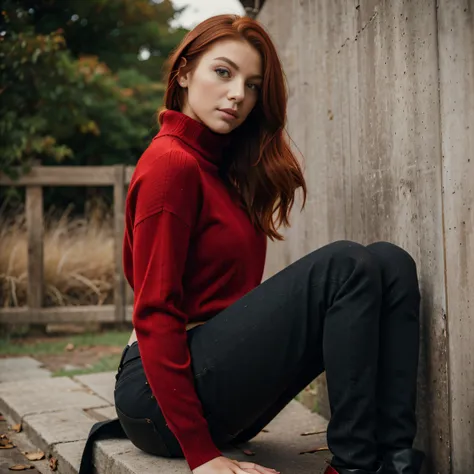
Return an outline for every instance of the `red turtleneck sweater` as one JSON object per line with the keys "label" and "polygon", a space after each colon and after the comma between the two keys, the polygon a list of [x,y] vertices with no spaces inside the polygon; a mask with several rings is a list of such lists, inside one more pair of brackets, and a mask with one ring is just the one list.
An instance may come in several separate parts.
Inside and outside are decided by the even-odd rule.
{"label": "red turtleneck sweater", "polygon": [[247,215],[239,205],[237,195],[226,187],[218,174],[218,166],[230,136],[216,134],[202,124],[179,112],[169,110],[165,112],[161,129],[138,162],[130,184],[126,204],[126,227],[123,251],[124,272],[135,296],[133,319],[146,377],[169,427],[179,441],[191,470],[221,455],[211,438],[194,385],[187,342],[186,323],[208,320],[261,283],[266,249],[266,236],[253,227]]}

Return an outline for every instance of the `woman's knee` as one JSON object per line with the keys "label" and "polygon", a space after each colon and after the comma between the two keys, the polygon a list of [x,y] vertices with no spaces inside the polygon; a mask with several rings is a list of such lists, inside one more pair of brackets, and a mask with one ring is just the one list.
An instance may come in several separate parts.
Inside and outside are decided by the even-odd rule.
{"label": "woman's knee", "polygon": [[[378,277],[380,270],[376,257],[362,244],[348,240],[339,240],[328,244],[320,249],[319,249],[331,265],[330,266],[339,269],[347,268],[351,271],[356,265],[359,269],[363,269],[367,272],[371,272]],[[314,254],[319,254],[318,249]]]}
{"label": "woman's knee", "polygon": [[369,260],[367,261],[372,261],[373,257],[366,247],[360,243],[348,240],[339,240],[328,244],[324,247],[333,258],[340,258],[344,259],[348,258],[355,259],[362,261]]}
{"label": "woman's knee", "polygon": [[417,282],[417,266],[415,261],[408,251],[397,245],[386,241],[380,241],[368,245],[367,248],[377,259],[382,268],[392,273],[396,271],[396,274],[405,278],[415,279]]}

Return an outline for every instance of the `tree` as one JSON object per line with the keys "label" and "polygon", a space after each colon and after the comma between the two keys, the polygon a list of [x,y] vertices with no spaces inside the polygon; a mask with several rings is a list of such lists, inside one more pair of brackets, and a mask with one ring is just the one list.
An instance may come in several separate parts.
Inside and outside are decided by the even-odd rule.
{"label": "tree", "polygon": [[[163,90],[161,71],[164,59],[185,34],[185,30],[171,31],[168,24],[176,13],[170,1],[135,0],[4,0],[2,15],[3,24],[0,30],[0,171],[12,175],[17,167],[21,170],[27,170],[32,160],[39,160],[44,164],[61,163],[78,165],[93,164],[134,163],[157,130],[155,112],[162,102]],[[140,60],[140,51],[148,51],[151,58],[147,61]]]}

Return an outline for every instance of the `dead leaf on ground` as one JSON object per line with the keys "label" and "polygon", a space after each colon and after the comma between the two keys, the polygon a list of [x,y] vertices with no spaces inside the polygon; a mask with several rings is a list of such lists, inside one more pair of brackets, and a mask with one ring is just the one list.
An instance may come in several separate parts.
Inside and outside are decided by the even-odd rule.
{"label": "dead leaf on ground", "polygon": [[5,421],[5,420],[4,416],[0,414],[0,421]]}
{"label": "dead leaf on ground", "polygon": [[15,446],[4,434],[2,439],[0,439],[0,449],[11,449],[15,447]]}
{"label": "dead leaf on ground", "polygon": [[27,459],[31,461],[38,461],[44,459],[45,455],[44,452],[40,451],[32,453],[25,452],[24,454]]}
{"label": "dead leaf on ground", "polygon": [[323,434],[327,432],[326,430],[319,430],[321,431],[306,432],[299,434],[302,436],[309,436],[314,435]]}
{"label": "dead leaf on ground", "polygon": [[65,347],[65,351],[73,351],[75,349],[75,345],[71,343],[68,343]]}
{"label": "dead leaf on ground", "polygon": [[50,470],[55,471],[57,470],[57,466],[58,462],[56,458],[52,457],[49,460],[49,466]]}
{"label": "dead leaf on ground", "polygon": [[35,467],[31,465],[24,465],[20,464],[22,465],[14,465],[9,467],[8,469],[11,471],[22,471],[32,469]]}
{"label": "dead leaf on ground", "polygon": [[22,431],[22,424],[20,423],[16,424],[11,426],[11,430],[12,430],[18,433]]}
{"label": "dead leaf on ground", "polygon": [[308,454],[325,451],[329,451],[329,450],[328,446],[321,446],[323,447],[319,447],[309,450],[300,452],[299,454]]}

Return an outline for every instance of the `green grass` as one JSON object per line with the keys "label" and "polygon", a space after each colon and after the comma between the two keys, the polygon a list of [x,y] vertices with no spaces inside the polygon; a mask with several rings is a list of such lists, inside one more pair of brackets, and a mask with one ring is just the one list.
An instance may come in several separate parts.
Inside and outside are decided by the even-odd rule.
{"label": "green grass", "polygon": [[40,355],[57,354],[63,353],[66,344],[71,343],[76,347],[87,346],[125,346],[128,341],[130,335],[130,331],[108,331],[110,332],[83,334],[63,337],[49,341],[42,340],[42,342],[34,343],[30,340],[26,343],[23,339],[8,338],[0,339],[0,356]]}
{"label": "green grass", "polygon": [[53,377],[64,376],[71,376],[102,372],[115,371],[117,370],[120,360],[120,355],[110,355],[100,359],[94,364],[90,367],[82,369],[66,370],[60,370],[53,372]]}

